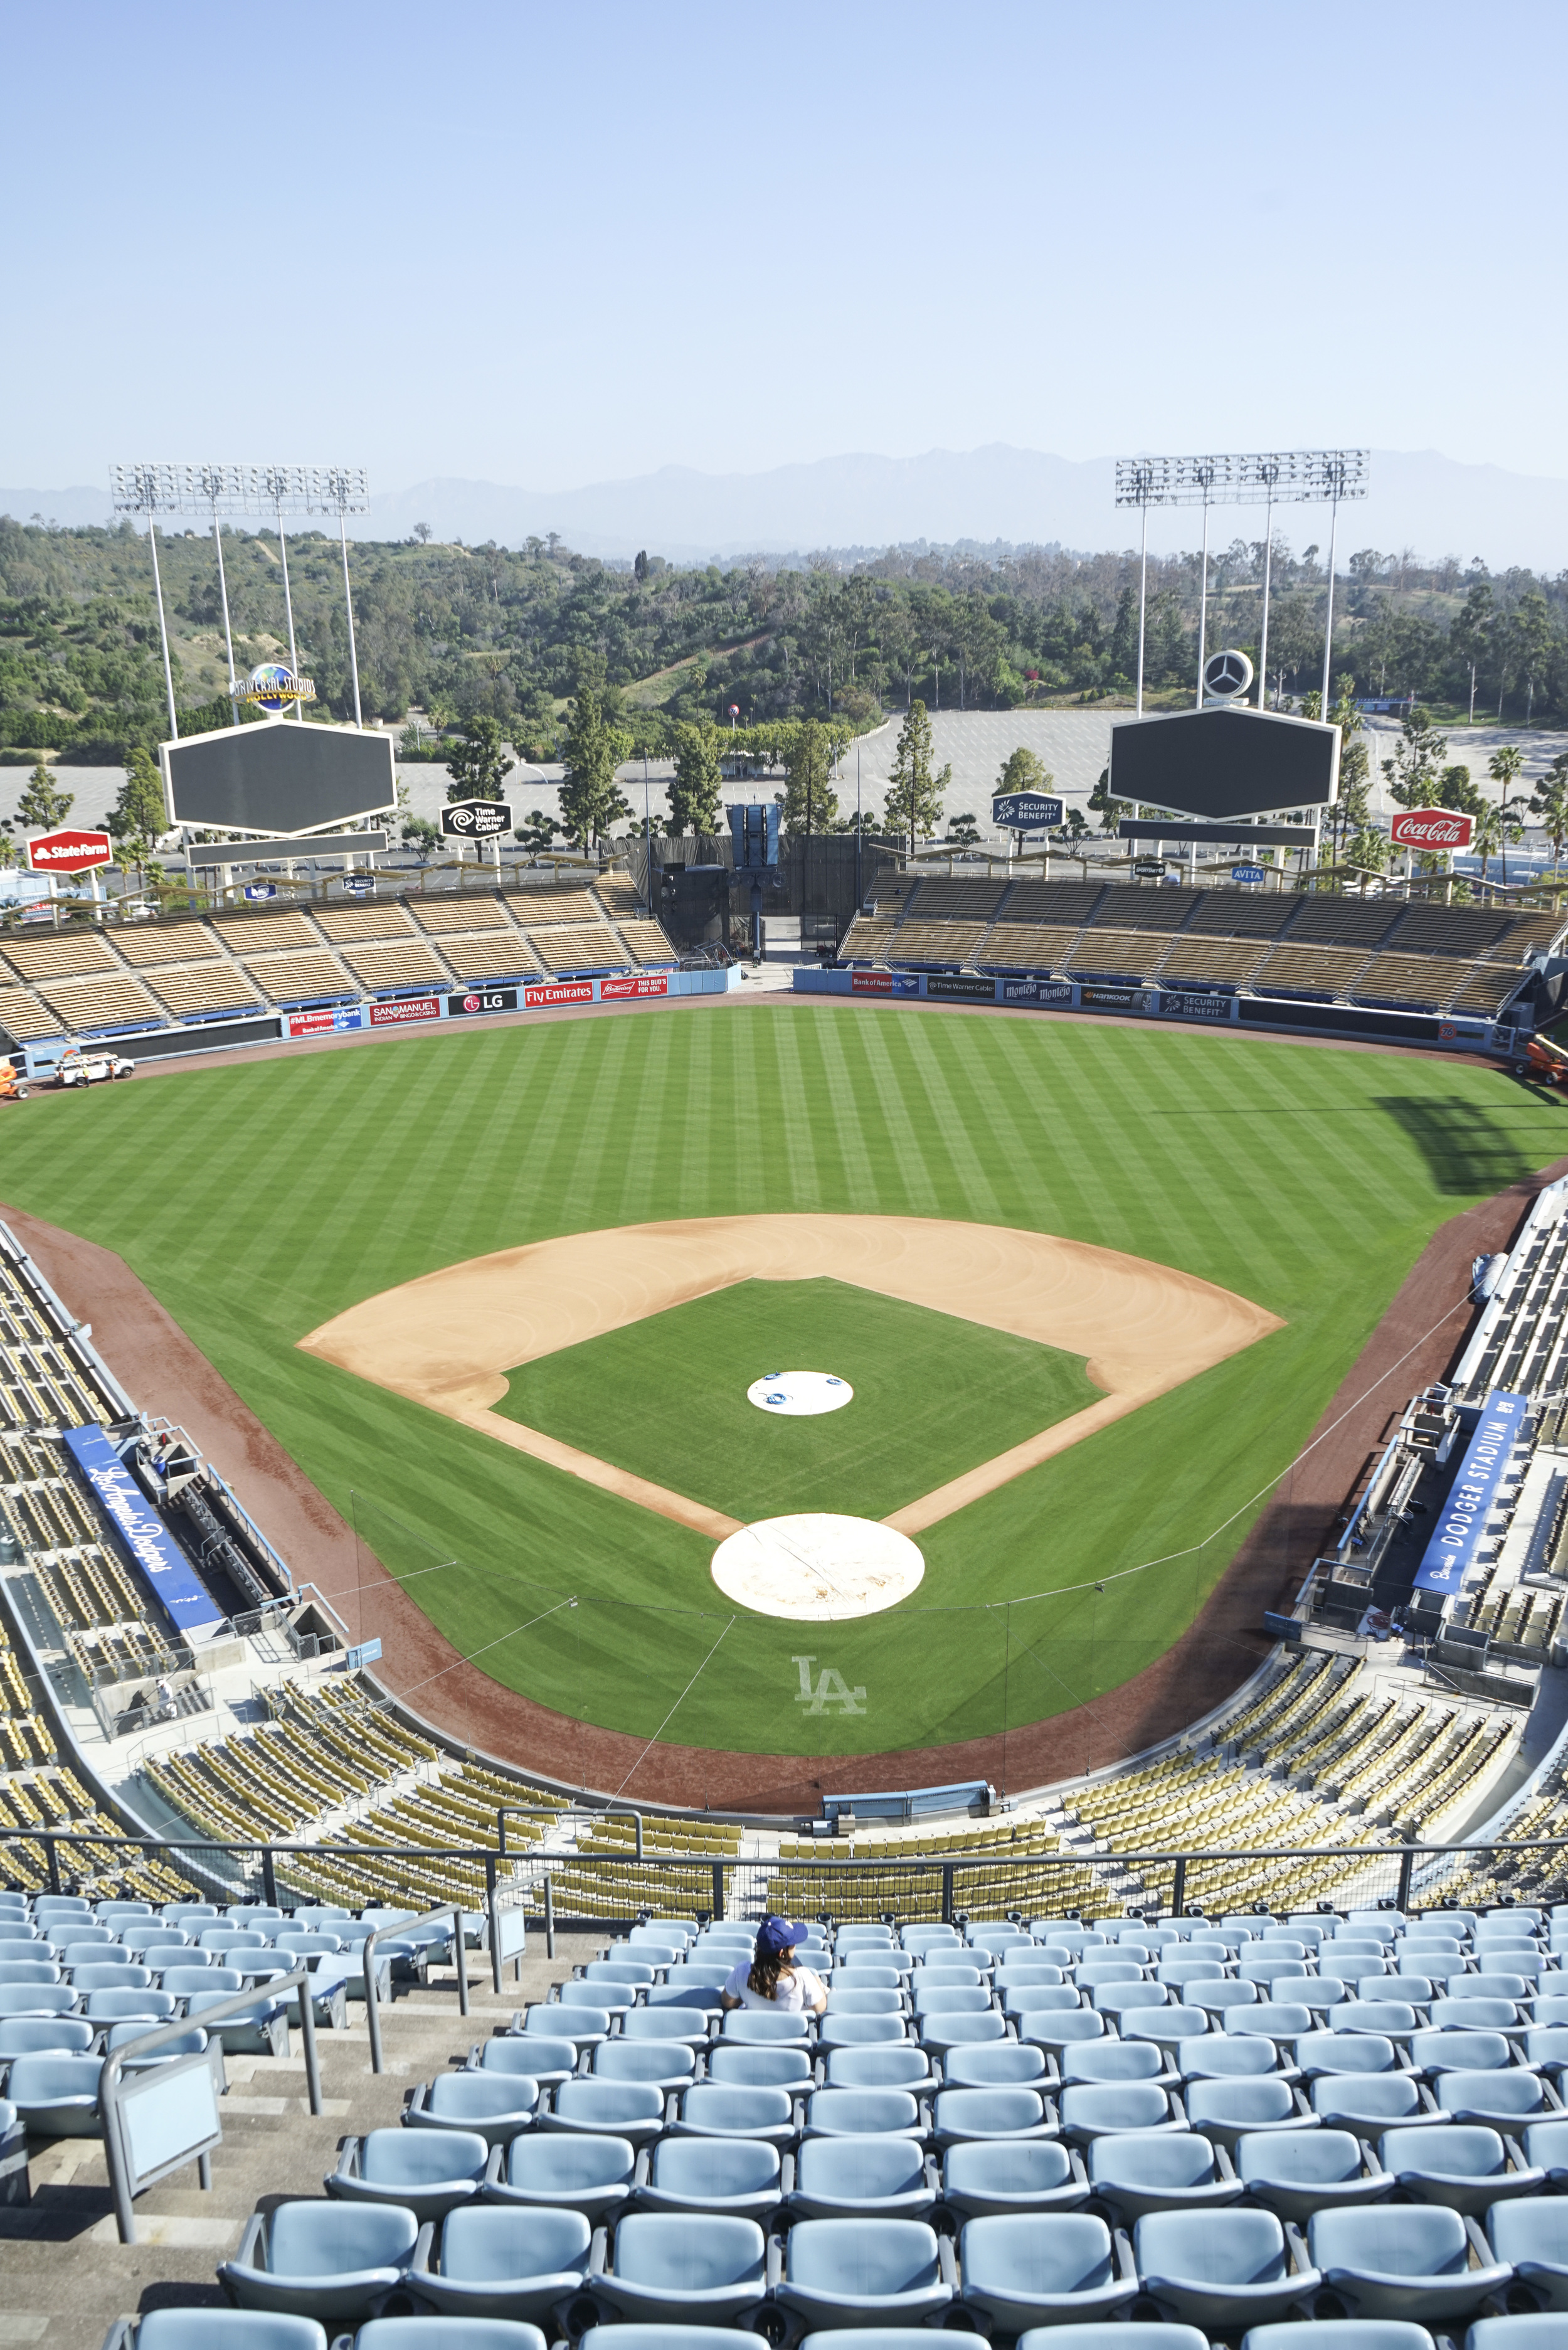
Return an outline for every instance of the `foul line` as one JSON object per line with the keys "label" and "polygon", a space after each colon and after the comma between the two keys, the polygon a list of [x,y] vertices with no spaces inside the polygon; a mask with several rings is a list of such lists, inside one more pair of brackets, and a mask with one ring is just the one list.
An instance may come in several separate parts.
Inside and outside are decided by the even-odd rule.
{"label": "foul line", "polygon": [[653,1734],[648,1741],[615,1792],[617,1799],[621,1795],[643,1759],[659,1739],[668,1725],[737,1620],[735,1616],[732,1615],[708,1653]]}

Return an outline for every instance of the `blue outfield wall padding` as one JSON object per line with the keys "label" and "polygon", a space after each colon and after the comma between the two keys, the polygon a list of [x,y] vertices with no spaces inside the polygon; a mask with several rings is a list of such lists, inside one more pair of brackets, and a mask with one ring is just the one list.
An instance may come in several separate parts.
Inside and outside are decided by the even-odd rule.
{"label": "blue outfield wall padding", "polygon": [[176,1629],[187,1638],[200,1638],[224,1621],[223,1614],[171,1538],[99,1424],[66,1429],[63,1439],[110,1523],[123,1550],[148,1582],[151,1591]]}
{"label": "blue outfield wall padding", "polygon": [[1494,1389],[1488,1397],[1478,1425],[1415,1577],[1415,1589],[1456,1595],[1461,1588],[1466,1572],[1474,1560],[1501,1484],[1524,1429],[1529,1398],[1508,1390]]}

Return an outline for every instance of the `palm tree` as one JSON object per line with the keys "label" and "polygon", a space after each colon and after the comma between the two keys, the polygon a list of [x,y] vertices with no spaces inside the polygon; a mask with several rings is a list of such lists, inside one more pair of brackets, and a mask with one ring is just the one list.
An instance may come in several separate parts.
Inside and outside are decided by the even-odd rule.
{"label": "palm tree", "polygon": [[1528,802],[1529,809],[1542,821],[1552,846],[1554,869],[1560,866],[1564,842],[1568,840],[1568,752],[1563,752],[1553,760]]}
{"label": "palm tree", "polygon": [[[1507,888],[1506,848],[1511,839],[1516,842],[1521,837],[1521,828],[1517,821],[1511,821],[1514,811],[1527,807],[1522,796],[1510,796],[1510,787],[1518,781],[1522,768],[1522,754],[1517,747],[1506,744],[1493,754],[1488,764],[1488,775],[1500,787],[1494,851],[1501,851],[1502,863],[1502,883]],[[1483,851],[1483,883],[1486,870],[1486,857]],[[1477,839],[1479,844],[1481,827],[1478,820]]]}

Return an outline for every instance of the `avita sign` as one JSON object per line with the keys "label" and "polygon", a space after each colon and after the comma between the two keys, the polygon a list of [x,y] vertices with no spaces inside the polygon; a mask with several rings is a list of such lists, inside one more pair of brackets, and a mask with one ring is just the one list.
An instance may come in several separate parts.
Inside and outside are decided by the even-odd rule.
{"label": "avita sign", "polygon": [[1393,845],[1428,851],[1465,849],[1470,846],[1474,822],[1470,816],[1442,808],[1424,808],[1402,812],[1395,817],[1390,830]]}

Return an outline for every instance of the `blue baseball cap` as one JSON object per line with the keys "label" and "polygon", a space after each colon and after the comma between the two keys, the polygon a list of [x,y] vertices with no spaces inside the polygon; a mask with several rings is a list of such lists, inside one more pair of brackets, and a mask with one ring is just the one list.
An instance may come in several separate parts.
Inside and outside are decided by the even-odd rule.
{"label": "blue baseball cap", "polygon": [[756,1939],[757,1953],[780,1953],[802,1943],[807,1939],[808,1929],[805,1924],[794,1924],[777,1917],[769,1917],[759,1925]]}

